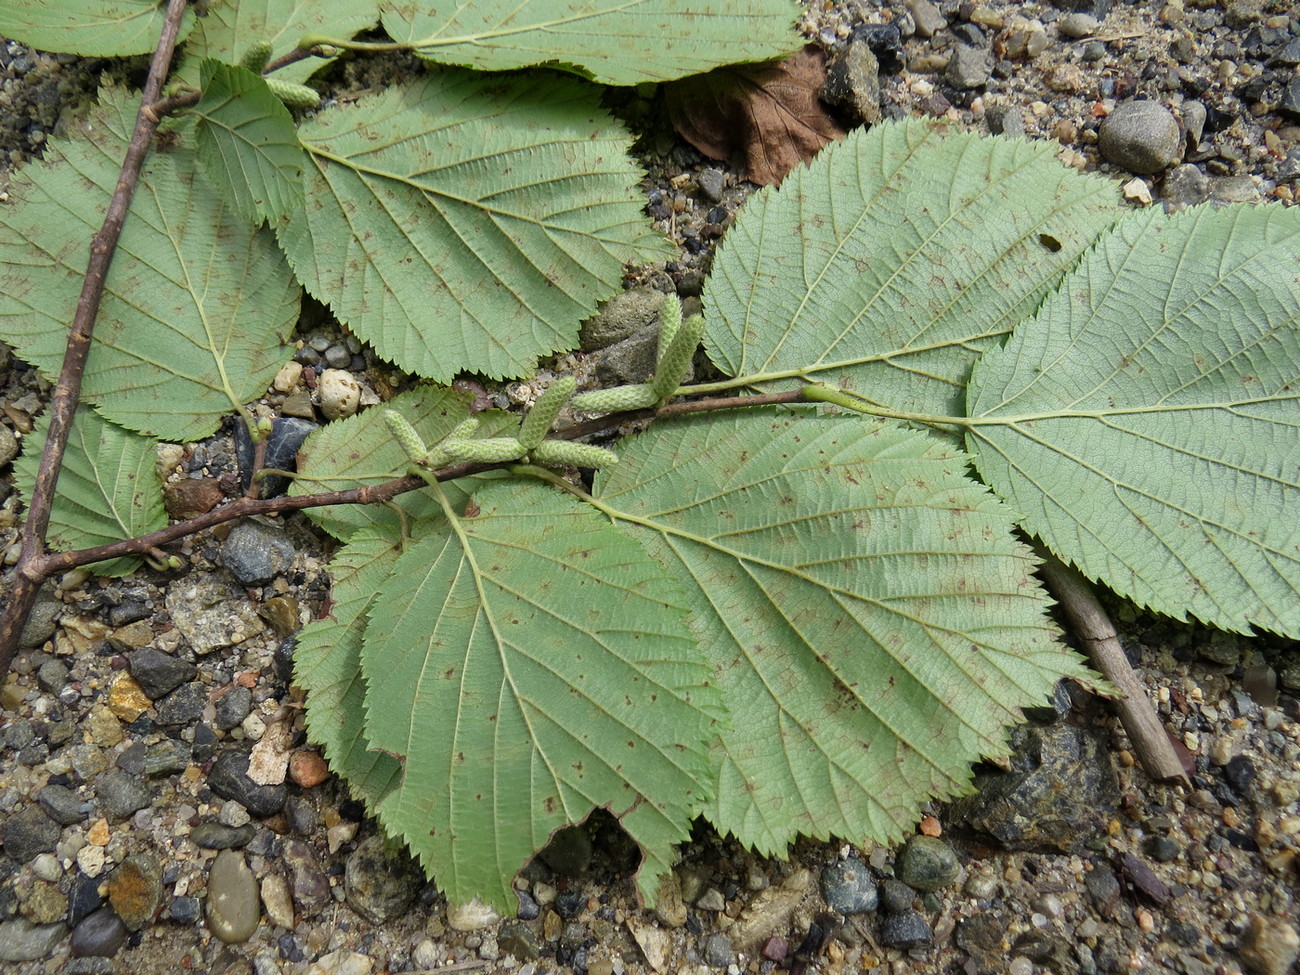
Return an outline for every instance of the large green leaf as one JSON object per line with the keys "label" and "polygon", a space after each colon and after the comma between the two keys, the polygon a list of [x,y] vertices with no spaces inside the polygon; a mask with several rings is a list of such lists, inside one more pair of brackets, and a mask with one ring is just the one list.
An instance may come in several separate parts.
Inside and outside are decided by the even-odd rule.
{"label": "large green leaf", "polygon": [[730,376],[764,375],[763,388],[792,388],[803,378],[840,385],[894,410],[949,415],[964,413],[964,384],[979,353],[998,344],[1016,323],[1034,311],[1061,276],[1116,215],[1114,186],[1098,177],[1081,175],[1054,161],[1054,143],[945,133],[940,122],[914,120],[856,131],[789,176],[779,190],[765,189],[750,200],[720,247],[704,292],[709,355]]}
{"label": "large green leaf", "polygon": [[1006,348],[985,355],[972,376],[968,440],[982,476],[1025,515],[1024,525],[1061,557],[1140,604],[1181,619],[1189,614],[1224,629],[1247,631],[1252,625],[1300,638],[1300,391],[1300,210],[1264,207],[1190,211],[1171,218],[1155,212],[1131,216],[1096,246],[1033,320],[1017,328]]}
{"label": "large green leaf", "polygon": [[294,652],[294,680],[308,695],[307,728],[312,740],[322,746],[333,772],[347,780],[354,793],[373,807],[397,782],[401,767],[392,756],[369,750],[363,727],[366,683],[360,668],[362,638],[366,625],[366,615],[401,551],[396,536],[364,531],[330,561],[332,584],[329,615],[311,623],[299,634]]}
{"label": "large green leaf", "polygon": [[301,205],[303,197],[301,177],[305,160],[289,110],[271,92],[263,79],[252,71],[210,59],[203,60],[201,76],[202,96],[197,106],[196,142],[201,164],[220,195],[229,200],[244,218],[257,224],[265,220],[275,221]]}
{"label": "large green leaf", "polygon": [[371,613],[361,657],[367,680],[366,732],[373,746],[401,757],[403,782],[377,806],[381,823],[407,841],[453,904],[475,896],[509,910],[517,906],[509,880],[556,829],[585,818],[593,808],[608,807],[646,854],[637,885],[651,899],[708,788],[706,745],[717,702],[687,629],[678,586],[659,563],[584,504],[535,482],[489,484],[474,494],[475,516],[455,519],[450,532],[428,536],[401,556]]}
{"label": "large green leaf", "polygon": [[[157,457],[156,442],[109,423],[88,407],[80,407],[76,412],[60,471],[46,539],[54,550],[71,551],[129,539],[161,529],[167,525],[160,484],[156,474]],[[24,453],[13,463],[17,484],[24,498],[29,500],[48,432],[49,414],[43,415],[25,441]],[[109,576],[124,576],[142,564],[139,558],[125,557],[92,564],[94,573]]]}
{"label": "large green leaf", "polygon": [[[82,399],[96,403],[104,416],[132,429],[169,440],[194,440],[211,434],[231,408],[262,394],[286,356],[279,336],[292,333],[301,295],[268,230],[253,228],[225,203],[200,172],[189,126],[184,124],[164,135],[164,151],[153,152],[145,166],[108,277],[83,384]],[[11,204],[0,208],[0,334],[48,377],[58,376],[84,275],[90,238],[99,229],[118,175],[136,113],[132,95],[106,88],[101,106],[77,130],[77,138],[52,140],[46,159],[14,174],[9,189]]]}
{"label": "large green leaf", "polygon": [[[165,17],[166,4],[155,0],[5,0],[0,5],[0,36],[17,40],[41,50],[90,56],[109,57],[150,53],[156,49]],[[179,37],[183,39],[194,26],[193,11],[187,10],[183,16]]]}
{"label": "large green leaf", "polygon": [[411,45],[420,56],[436,61],[495,70],[550,64],[573,68],[602,82],[618,85],[667,80],[704,72],[724,64],[781,58],[799,49],[803,42],[793,29],[799,8],[789,0],[731,0],[726,4],[684,0],[489,0],[477,3],[432,5],[422,0],[386,0],[383,13],[383,27],[394,39]]}
{"label": "large green leaf", "polygon": [[[336,38],[345,39],[377,23],[378,13],[376,0],[209,0],[207,14],[198,21],[175,73],[179,80],[198,86],[202,58],[209,57],[235,64],[256,41],[265,40],[272,44],[272,57],[277,58],[295,50],[300,36],[310,32],[326,32]],[[309,57],[273,72],[275,77],[300,83],[334,60]]]}
{"label": "large green leaf", "polygon": [[575,79],[541,74],[492,77],[450,68],[428,78],[321,112],[299,130],[311,159],[306,185],[307,207],[281,228],[281,241],[303,284],[380,353],[410,371],[445,382],[462,369],[497,377],[530,374],[539,356],[575,345],[579,322],[620,285],[623,263],[664,255],[664,244],[649,228],[636,186],[640,173],[627,155],[628,135],[597,106],[597,90]]}
{"label": "large green leaf", "polygon": [[[394,398],[382,409],[371,409],[341,421],[330,423],[310,435],[298,455],[298,474],[289,490],[292,496],[340,490],[381,483],[404,475],[411,462],[401,446],[394,440],[383,418],[384,409],[394,410],[409,421],[429,446],[445,438],[456,425],[468,417],[471,395],[426,385]],[[443,513],[438,501],[422,490],[401,495],[389,504],[373,506],[346,505],[311,508],[305,512],[319,527],[346,541],[360,529],[370,527],[387,530],[393,536],[405,529],[417,538],[427,530],[426,519],[440,519]],[[479,436],[492,437],[518,427],[518,417],[498,410],[479,414]],[[442,487],[452,506],[459,511],[478,482],[496,475],[488,474],[447,483]]]}
{"label": "large green leaf", "polygon": [[964,476],[965,454],[932,437],[885,422],[846,417],[749,415],[696,417],[623,442],[617,468],[597,475],[596,503],[659,558],[686,588],[693,630],[735,720],[713,751],[720,772],[715,799],[705,813],[719,829],[766,854],[781,854],[797,835],[892,841],[907,832],[925,801],[963,792],[978,757],[1005,752],[1005,727],[1021,719],[1020,707],[1042,703],[1062,674],[1081,675],[1079,661],[1058,643],[1045,611],[1049,601],[1033,578],[1034,556],[1012,535],[1012,515],[983,487]]}

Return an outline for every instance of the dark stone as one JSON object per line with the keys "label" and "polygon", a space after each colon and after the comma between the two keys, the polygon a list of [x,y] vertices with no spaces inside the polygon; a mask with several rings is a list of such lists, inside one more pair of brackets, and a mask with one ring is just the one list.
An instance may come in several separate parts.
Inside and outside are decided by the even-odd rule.
{"label": "dark stone", "polygon": [[406,854],[392,855],[387,852],[383,838],[379,836],[371,836],[361,842],[348,858],[345,873],[345,890],[348,905],[375,924],[383,924],[403,914],[416,894],[421,878],[411,859]]}
{"label": "dark stone", "polygon": [[260,585],[287,571],[291,567],[295,554],[295,549],[282,530],[254,521],[243,521],[235,526],[222,544],[220,552],[221,563],[244,586]]}
{"label": "dark stone", "polygon": [[317,812],[311,801],[303,797],[295,796],[289,798],[286,809],[291,829],[295,832],[302,835],[308,834],[315,830],[319,822]]}
{"label": "dark stone", "polygon": [[706,964],[715,968],[725,968],[735,960],[734,948],[730,939],[724,934],[713,934],[704,938],[701,948],[701,954]]}
{"label": "dark stone", "polygon": [[155,704],[159,726],[188,726],[198,722],[208,702],[209,692],[207,687],[199,682],[184,683]]}
{"label": "dark stone", "polygon": [[1022,709],[1025,716],[1028,720],[1043,724],[1051,724],[1060,720],[1069,713],[1072,707],[1072,701],[1067,680],[1063,678],[1057,681],[1048,704],[1037,707],[1027,707]]}
{"label": "dark stone", "polygon": [[252,699],[252,690],[243,686],[235,686],[217,700],[215,707],[215,717],[213,723],[217,729],[228,731],[240,725],[251,711]]}
{"label": "dark stone", "polygon": [[37,792],[37,800],[41,807],[58,823],[63,826],[69,826],[84,821],[89,814],[92,805],[72,790],[63,785],[46,785]]}
{"label": "dark stone", "polygon": [[61,825],[48,815],[40,805],[30,805],[16,813],[5,817],[0,829],[6,855],[20,863],[28,863],[40,853],[52,852],[58,842],[61,832]]}
{"label": "dark stone", "polygon": [[43,661],[37,671],[37,682],[39,687],[47,692],[56,693],[63,687],[67,680],[68,672],[68,667],[56,658],[50,658]]}
{"label": "dark stone", "polygon": [[280,811],[287,801],[288,791],[285,785],[259,785],[248,777],[249,755],[246,751],[231,749],[220,754],[208,773],[208,783],[213,792],[223,798],[239,802],[253,815],[261,817],[271,816]]}
{"label": "dark stone", "polygon": [[1182,132],[1172,114],[1162,105],[1153,101],[1132,101],[1118,104],[1113,112],[1102,121],[1098,131],[1098,149],[1106,160],[1133,173],[1144,174],[1159,172],[1176,162],[1182,143]]}
{"label": "dark stone", "polygon": [[1118,857],[1119,866],[1130,887],[1159,908],[1167,905],[1171,897],[1170,889],[1158,878],[1147,864],[1131,854],[1125,853]]}
{"label": "dark stone", "polygon": [[893,877],[885,879],[881,886],[881,894],[880,899],[883,910],[888,913],[900,913],[904,911],[913,909],[913,904],[916,898],[916,891],[905,883]]}
{"label": "dark stone", "polygon": [[198,898],[190,896],[179,896],[173,900],[168,910],[168,916],[175,922],[183,924],[195,924],[200,918],[201,902]]}
{"label": "dark stone", "polygon": [[926,892],[938,890],[952,883],[960,872],[960,863],[950,845],[940,838],[921,835],[911,837],[899,853],[895,865],[895,872],[899,880],[920,891]]}
{"label": "dark stone", "polygon": [[152,700],[158,700],[195,677],[197,670],[194,664],[150,647],[144,647],[128,655],[127,660],[131,674],[144,692]]}
{"label": "dark stone", "polygon": [[[264,467],[290,471],[296,471],[296,456],[306,438],[319,425],[309,420],[296,417],[279,417],[272,420],[272,430],[267,442]],[[244,423],[235,423],[236,456],[243,487],[246,491],[251,482],[255,450]],[[272,475],[261,480],[261,497],[271,497],[284,493],[290,481],[281,475]],[[315,366],[321,362],[320,352],[307,346],[301,352],[310,352],[313,361],[307,361],[299,354],[294,357],[305,365]]]}
{"label": "dark stone", "polygon": [[99,890],[102,881],[101,878],[91,878],[78,871],[71,885],[69,896],[68,922],[75,927],[83,919],[101,908],[105,901]]}
{"label": "dark stone", "polygon": [[516,889],[516,894],[518,905],[516,917],[520,920],[526,921],[535,920],[540,914],[540,906],[533,896],[528,892]]}
{"label": "dark stone", "polygon": [[1017,938],[1013,945],[1013,951],[1047,968],[1058,975],[1073,975],[1079,970],[1070,941],[1058,934],[1042,931],[1029,931]]}
{"label": "dark stone", "polygon": [[829,909],[846,916],[861,914],[875,910],[879,902],[879,889],[866,863],[856,859],[842,859],[827,865],[821,872],[820,883],[823,897]]}
{"label": "dark stone", "polygon": [[1052,0],[1052,5],[1061,10],[1087,13],[1099,21],[1104,19],[1113,6],[1113,0]]}
{"label": "dark stone", "polygon": [[863,24],[854,28],[851,36],[852,40],[866,43],[879,64],[881,71],[886,74],[894,74],[902,70],[904,64],[901,32],[896,24]]}
{"label": "dark stone", "polygon": [[1248,756],[1242,755],[1236,755],[1231,758],[1223,768],[1224,778],[1233,789],[1240,794],[1247,795],[1251,793],[1256,776],[1254,764]]}
{"label": "dark stone", "polygon": [[1093,734],[1067,724],[1047,725],[1020,725],[1012,732],[1010,770],[976,775],[976,794],[959,799],[950,809],[951,823],[994,837],[1006,850],[1077,853],[1089,838],[1100,834],[1118,804],[1120,792],[1106,747]]}
{"label": "dark stone", "polygon": [[151,803],[153,796],[149,787],[137,777],[119,770],[112,770],[100,776],[96,782],[95,790],[101,812],[110,820],[119,821],[127,819],[138,810],[148,807]]}
{"label": "dark stone", "polygon": [[302,839],[290,838],[283,841],[282,854],[284,863],[288,870],[292,895],[296,906],[308,917],[314,916],[333,901],[329,880],[319,866],[313,848]]}
{"label": "dark stone", "polygon": [[1150,841],[1148,847],[1151,857],[1158,862],[1167,863],[1176,860],[1181,852],[1181,846],[1176,840],[1167,836],[1154,836]]}
{"label": "dark stone", "polygon": [[923,916],[914,910],[909,909],[898,913],[885,915],[880,926],[880,935],[882,943],[888,947],[906,950],[916,947],[928,945],[933,941],[933,933],[929,924]]}
{"label": "dark stone", "polygon": [[982,963],[982,967],[991,968],[990,962],[1002,953],[1001,942],[1006,930],[1005,924],[993,913],[978,913],[964,919],[957,924],[954,933],[955,943],[962,949]]}
{"label": "dark stone", "polygon": [[144,773],[145,763],[147,756],[147,748],[143,741],[135,741],[120,753],[115,760],[115,763],[120,770],[132,776],[138,776]]}
{"label": "dark stone", "polygon": [[823,100],[842,107],[855,118],[867,124],[874,124],[881,119],[881,91],[879,79],[879,63],[868,45],[864,41],[853,40],[828,64],[826,78],[822,91]]}
{"label": "dark stone", "polygon": [[554,901],[556,913],[565,920],[571,920],[579,915],[586,904],[586,897],[580,893],[571,891],[558,894]]}
{"label": "dark stone", "polygon": [[578,825],[571,825],[558,830],[539,854],[543,862],[557,874],[571,877],[576,876],[587,870],[591,863],[593,851],[591,838],[585,827]]}
{"label": "dark stone", "polygon": [[195,726],[192,753],[195,760],[201,762],[206,762],[215,756],[218,739],[215,732],[206,724],[199,724]]}
{"label": "dark stone", "polygon": [[103,907],[84,918],[74,927],[70,939],[71,952],[74,957],[112,957],[125,945],[130,933],[126,925],[110,907]]}
{"label": "dark stone", "polygon": [[1094,864],[1094,869],[1086,873],[1084,879],[1085,886],[1099,914],[1104,918],[1113,919],[1121,892],[1120,882],[1108,864],[1098,862]]}
{"label": "dark stone", "polygon": [[192,827],[189,838],[199,847],[212,850],[237,849],[247,846],[255,834],[255,828],[250,824],[234,827],[215,822],[204,822]]}
{"label": "dark stone", "polygon": [[184,771],[190,765],[191,747],[186,742],[170,738],[161,740],[148,748],[143,765],[143,773],[150,778],[158,778]]}
{"label": "dark stone", "polygon": [[519,921],[507,921],[501,925],[498,937],[498,946],[503,955],[512,955],[520,962],[533,961],[540,957],[540,948],[537,937],[530,926]]}

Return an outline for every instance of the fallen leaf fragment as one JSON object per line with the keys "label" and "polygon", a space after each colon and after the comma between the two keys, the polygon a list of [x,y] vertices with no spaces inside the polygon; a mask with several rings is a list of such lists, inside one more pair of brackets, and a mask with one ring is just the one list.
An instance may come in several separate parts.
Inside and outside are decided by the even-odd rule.
{"label": "fallen leaf fragment", "polygon": [[668,114],[678,133],[702,153],[712,158],[733,161],[743,170],[745,178],[760,185],[779,184],[794,167],[810,159],[828,142],[845,137],[846,132],[823,106],[818,95],[826,77],[825,55],[818,47],[811,45],[785,61],[729,66],[665,85]]}

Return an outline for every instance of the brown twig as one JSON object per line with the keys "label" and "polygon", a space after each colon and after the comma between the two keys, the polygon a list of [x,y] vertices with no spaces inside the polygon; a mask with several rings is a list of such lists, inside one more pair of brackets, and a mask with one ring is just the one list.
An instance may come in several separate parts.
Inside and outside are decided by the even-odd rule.
{"label": "brown twig", "polygon": [[1093,666],[1121,692],[1122,696],[1114,702],[1121,721],[1137,755],[1147,773],[1155,780],[1186,779],[1186,773],[1143,687],[1130,665],[1119,641],[1117,632],[1091,585],[1080,573],[1041,551],[1044,560],[1040,569],[1052,592],[1069,619],[1074,632],[1086,650]]}
{"label": "brown twig", "polygon": [[51,400],[49,429],[31,495],[22,535],[22,544],[5,615],[0,621],[0,678],[6,673],[39,588],[48,574],[43,570],[44,544],[62,459],[77,405],[90,343],[108,272],[124,224],[139,175],[157,125],[157,118],[145,109],[158,99],[170,67],[186,0],[169,0],[161,35],[152,60],[134,130],[103,224],[92,240],[83,286],[69,334],[63,364]]}

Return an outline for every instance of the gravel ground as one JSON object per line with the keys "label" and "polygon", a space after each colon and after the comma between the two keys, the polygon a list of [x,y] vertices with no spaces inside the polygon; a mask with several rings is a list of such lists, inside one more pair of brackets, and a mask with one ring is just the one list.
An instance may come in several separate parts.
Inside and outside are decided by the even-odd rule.
{"label": "gravel ground", "polygon": [[[1168,727],[1195,765],[1190,787],[1155,784],[1139,769],[1110,710],[1069,692],[1018,733],[1010,771],[984,770],[976,799],[928,811],[924,833],[900,851],[802,842],[786,862],[756,857],[700,828],[654,913],[635,907],[626,837],[605,818],[563,835],[520,877],[517,918],[454,910],[383,842],[300,737],[300,699],[289,683],[292,632],[319,608],[329,589],[323,541],[295,517],[285,525],[228,527],[185,544],[186,573],[105,581],[75,572],[43,596],[22,653],[0,692],[0,837],[0,960],[14,973],[357,973],[411,970],[590,973],[791,971],[1259,973],[1284,975],[1300,951],[1295,902],[1300,821],[1300,652],[1277,638],[1248,639],[1151,618],[1113,600],[1125,642]],[[1057,140],[1065,164],[1112,174],[1134,206],[1229,201],[1292,201],[1300,174],[1300,18],[1283,2],[869,3],[811,3],[804,29],[833,53],[865,43],[880,61],[880,116],[938,115],[966,128]],[[697,296],[713,246],[752,187],[675,141],[656,102],[628,102],[617,109],[641,129],[651,217],[683,247],[681,259],[638,276],[649,289]],[[85,97],[102,69],[128,75],[140,66],[51,57],[0,44],[0,144],[13,166],[36,154],[65,106]],[[318,417],[314,377],[328,367],[353,372],[370,402],[400,383],[352,339],[324,321],[302,327],[302,346],[264,401],[301,436]],[[168,456],[169,501],[179,513],[210,505],[237,485],[234,442],[226,435]],[[0,348],[0,464],[5,463],[49,389]],[[245,771],[268,757],[290,758],[286,785],[255,786]],[[7,483],[0,485],[0,541],[12,539],[17,516]],[[605,383],[627,366],[609,351],[582,360]],[[351,67],[345,83],[381,80],[392,61]],[[486,392],[504,406],[532,398],[527,383]]]}

